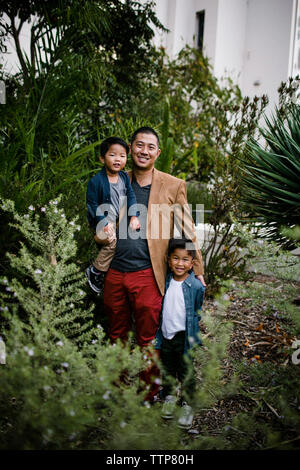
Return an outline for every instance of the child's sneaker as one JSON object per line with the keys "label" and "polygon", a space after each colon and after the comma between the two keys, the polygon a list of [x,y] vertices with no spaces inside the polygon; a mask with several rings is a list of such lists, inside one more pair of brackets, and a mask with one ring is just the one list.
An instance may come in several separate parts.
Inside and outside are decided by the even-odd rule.
{"label": "child's sneaker", "polygon": [[193,420],[194,415],[193,412],[192,408],[185,402],[183,402],[181,409],[180,416],[177,423],[180,428],[184,429],[188,429],[191,427]]}
{"label": "child's sneaker", "polygon": [[104,279],[105,273],[97,270],[92,266],[91,266],[86,269],[85,274],[88,280],[90,286],[93,291],[99,294],[103,291]]}
{"label": "child's sneaker", "polygon": [[166,419],[170,419],[173,418],[176,405],[176,397],[172,395],[168,395],[165,399],[165,401],[163,405],[161,414],[162,418]]}

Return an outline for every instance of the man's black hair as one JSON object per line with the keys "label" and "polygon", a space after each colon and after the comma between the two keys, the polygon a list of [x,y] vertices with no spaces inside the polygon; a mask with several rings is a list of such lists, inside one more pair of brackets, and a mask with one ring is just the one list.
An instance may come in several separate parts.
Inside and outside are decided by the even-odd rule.
{"label": "man's black hair", "polygon": [[137,134],[142,133],[148,134],[152,134],[157,137],[158,146],[158,148],[160,144],[159,137],[156,131],[152,128],[147,126],[145,126],[138,128],[133,134],[131,140],[131,146],[134,141],[135,141]]}
{"label": "man's black hair", "polygon": [[169,256],[178,248],[187,250],[190,255],[193,258],[195,258],[196,254],[195,246],[191,240],[186,238],[173,238],[169,240],[168,252],[168,256]]}
{"label": "man's black hair", "polygon": [[107,138],[101,143],[100,148],[100,156],[104,158],[107,152],[112,145],[117,144],[121,145],[126,151],[126,155],[128,155],[129,149],[129,147],[127,143],[122,139],[118,137],[112,136]]}

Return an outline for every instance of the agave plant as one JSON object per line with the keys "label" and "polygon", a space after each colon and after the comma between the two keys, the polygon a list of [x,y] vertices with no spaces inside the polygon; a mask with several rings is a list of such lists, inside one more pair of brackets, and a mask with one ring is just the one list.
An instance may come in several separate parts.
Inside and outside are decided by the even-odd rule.
{"label": "agave plant", "polygon": [[243,169],[243,181],[244,185],[243,198],[249,209],[257,218],[265,229],[266,236],[275,239],[282,243],[287,242],[281,234],[282,227],[292,227],[300,224],[300,105],[292,104],[284,115],[277,108],[271,120],[265,117],[266,128],[260,128],[261,135],[265,140],[264,145],[253,139],[247,144],[247,160]]}

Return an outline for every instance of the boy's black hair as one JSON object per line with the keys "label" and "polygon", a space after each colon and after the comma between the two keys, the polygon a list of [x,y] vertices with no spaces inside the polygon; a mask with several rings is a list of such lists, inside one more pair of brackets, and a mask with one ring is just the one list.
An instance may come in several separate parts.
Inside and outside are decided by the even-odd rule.
{"label": "boy's black hair", "polygon": [[168,256],[169,256],[178,248],[187,250],[190,255],[194,259],[196,255],[196,252],[195,247],[193,243],[190,239],[184,238],[173,238],[169,240],[168,252]]}
{"label": "boy's black hair", "polygon": [[122,139],[118,137],[112,136],[107,138],[101,143],[100,148],[100,154],[103,159],[104,157],[107,152],[112,145],[117,144],[121,145],[126,151],[126,155],[128,155],[129,151],[129,147],[127,143]]}
{"label": "boy's black hair", "polygon": [[158,148],[160,144],[159,137],[156,131],[152,128],[148,126],[144,126],[139,128],[133,133],[133,134],[131,138],[131,146],[134,141],[135,141],[137,134],[142,133],[148,134],[152,134],[157,137],[158,146]]}

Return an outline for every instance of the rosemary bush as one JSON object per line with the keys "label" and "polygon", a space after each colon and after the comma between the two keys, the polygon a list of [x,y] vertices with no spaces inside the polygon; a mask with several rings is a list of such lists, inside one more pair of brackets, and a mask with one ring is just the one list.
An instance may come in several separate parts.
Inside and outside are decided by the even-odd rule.
{"label": "rosemary bush", "polygon": [[[86,299],[84,274],[74,261],[76,254],[76,236],[79,227],[75,219],[69,221],[60,205],[59,197],[43,207],[29,207],[25,214],[21,215],[16,211],[12,201],[2,199],[1,208],[13,217],[13,228],[21,232],[23,237],[19,252],[9,255],[13,277],[3,276],[0,280],[0,299],[1,335],[6,345],[6,364],[1,364],[0,379],[0,447],[4,449],[175,449],[188,448],[189,442],[183,442],[181,432],[174,423],[164,424],[161,419],[161,408],[158,403],[150,408],[143,402],[147,391],[141,387],[139,372],[149,366],[149,357],[131,341],[124,345],[119,342],[113,345],[108,342],[102,324],[95,321],[93,309],[89,307]],[[218,329],[220,336],[218,342],[207,340],[198,366],[202,368],[202,377],[198,377],[198,388],[193,405],[197,411],[213,401],[210,392],[212,386],[218,399],[222,394],[223,386],[220,362],[224,356],[228,339],[224,326],[220,325]],[[217,445],[213,438],[207,436],[199,441],[199,448],[212,448]],[[215,329],[215,322],[209,322],[208,329]]]}

